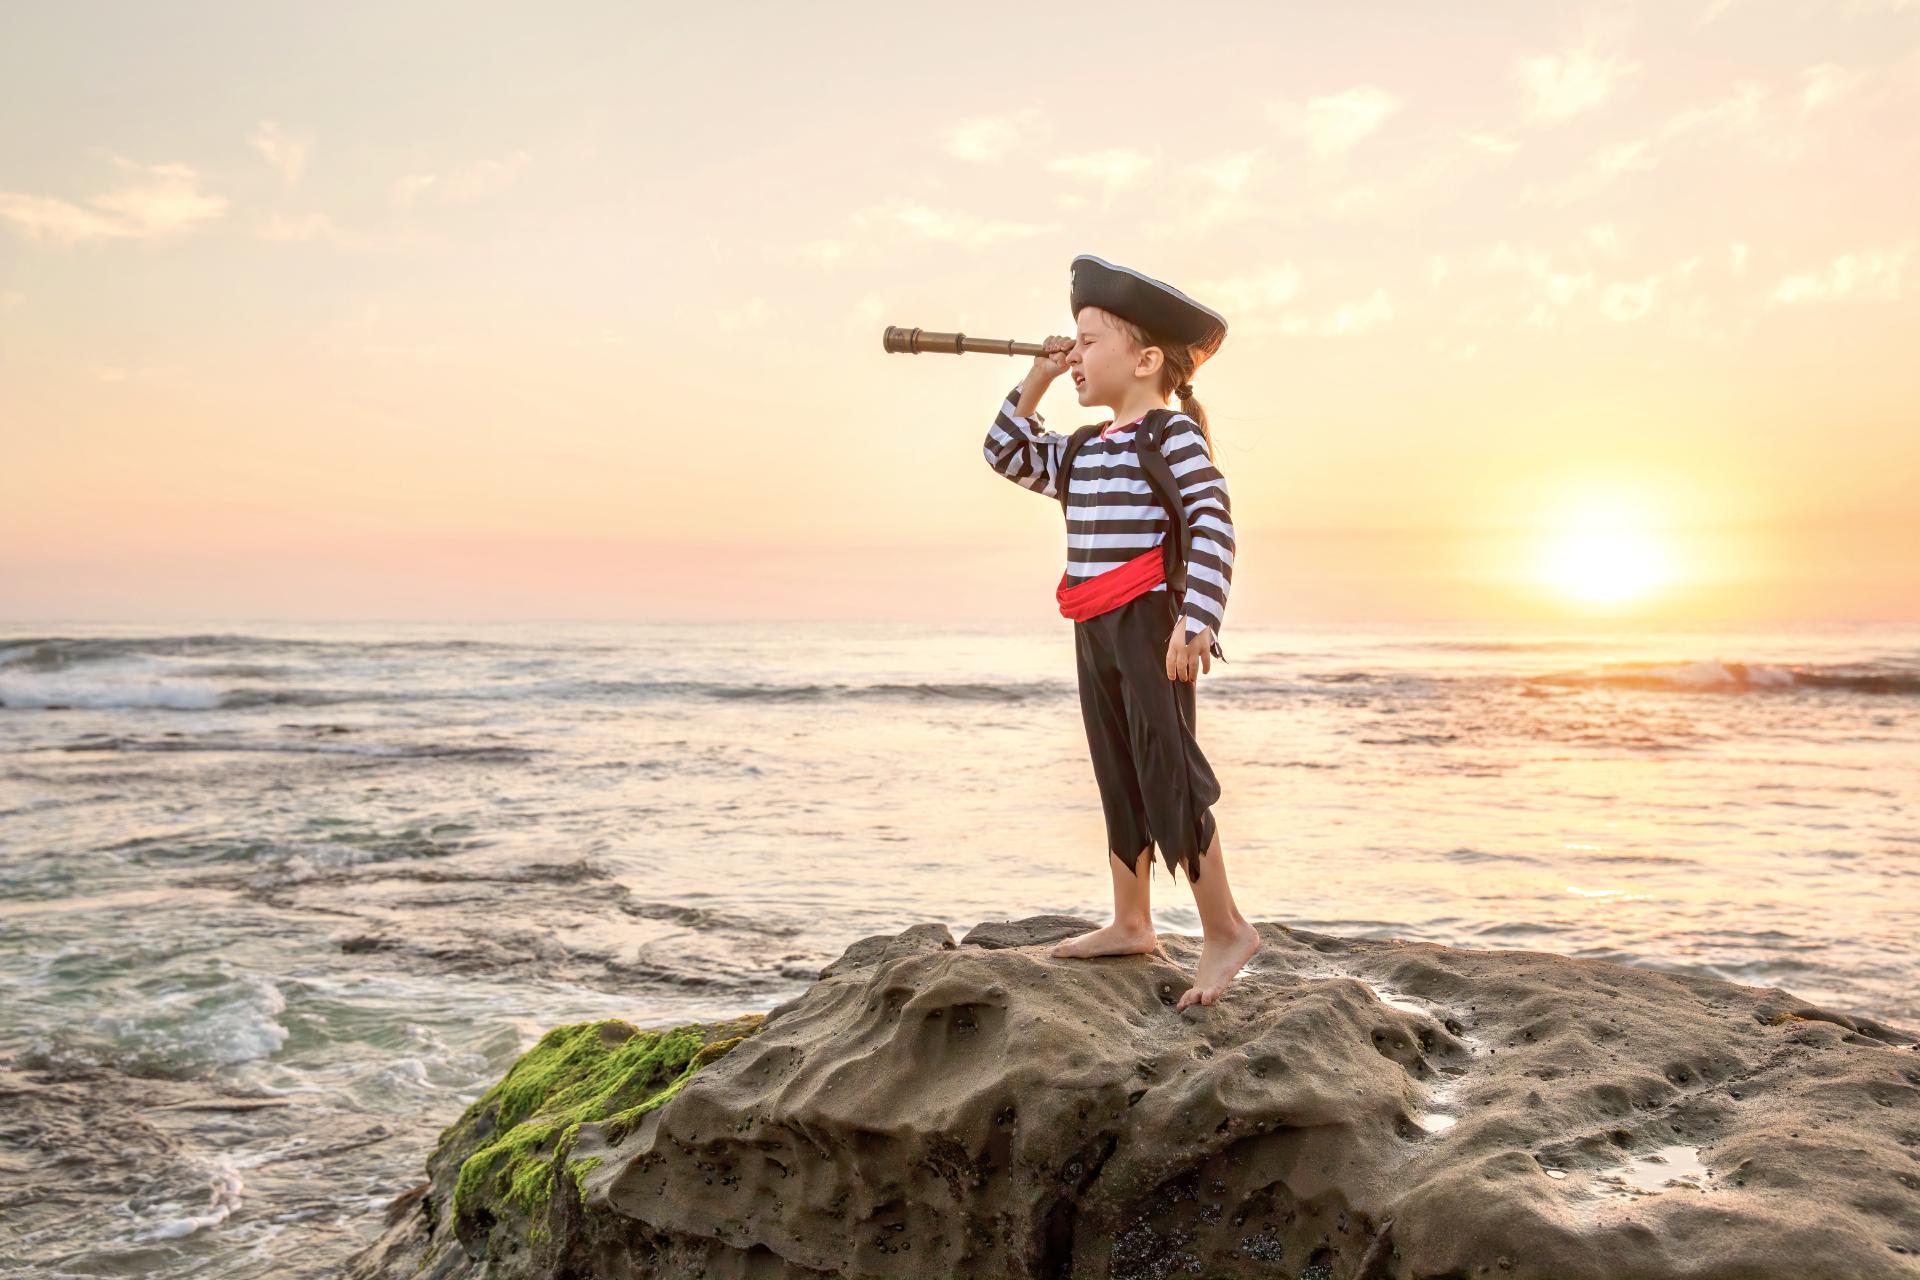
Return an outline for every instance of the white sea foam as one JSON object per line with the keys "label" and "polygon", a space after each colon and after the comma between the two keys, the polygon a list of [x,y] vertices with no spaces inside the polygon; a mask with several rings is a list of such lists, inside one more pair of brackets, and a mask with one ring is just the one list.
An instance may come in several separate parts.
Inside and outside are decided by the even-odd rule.
{"label": "white sea foam", "polygon": [[54,706],[139,709],[206,710],[218,708],[224,690],[203,680],[135,674],[111,674],[92,669],[84,673],[72,671],[35,672],[29,671],[0,671],[0,704],[10,708],[44,708]]}
{"label": "white sea foam", "polygon": [[273,980],[259,974],[244,974],[223,980],[171,983],[167,988],[128,994],[138,1002],[137,1008],[52,1027],[30,1041],[21,1059],[32,1066],[62,1068],[108,1066],[136,1075],[178,1075],[265,1058],[279,1051],[291,1033],[277,1018],[286,1010],[286,1000]]}
{"label": "white sea foam", "polygon": [[[216,1158],[212,1168],[209,1204],[203,1212],[163,1218],[139,1231],[131,1240],[137,1242],[178,1239],[224,1223],[241,1205],[244,1185],[237,1169],[228,1160]],[[174,1202],[165,1202],[154,1207],[164,1211],[180,1207]]]}

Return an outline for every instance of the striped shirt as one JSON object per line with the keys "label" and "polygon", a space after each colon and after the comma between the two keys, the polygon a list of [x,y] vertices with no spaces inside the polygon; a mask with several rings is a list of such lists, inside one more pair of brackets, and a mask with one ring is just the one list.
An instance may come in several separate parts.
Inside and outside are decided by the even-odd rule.
{"label": "striped shirt", "polygon": [[[1132,423],[1089,438],[1075,456],[1068,483],[1066,571],[1070,586],[1118,566],[1165,542],[1171,522],[1139,466]],[[1178,412],[1168,422],[1160,447],[1176,480],[1192,536],[1183,603],[1184,635],[1189,642],[1208,628],[1217,640],[1228,594],[1235,543],[1226,481],[1213,464],[1196,421]],[[1006,398],[985,438],[983,454],[994,471],[1028,489],[1058,501],[1058,467],[1068,436],[1047,430],[1038,411],[1026,419],[1017,415],[1019,385]],[[1167,591],[1164,581],[1150,590]]]}

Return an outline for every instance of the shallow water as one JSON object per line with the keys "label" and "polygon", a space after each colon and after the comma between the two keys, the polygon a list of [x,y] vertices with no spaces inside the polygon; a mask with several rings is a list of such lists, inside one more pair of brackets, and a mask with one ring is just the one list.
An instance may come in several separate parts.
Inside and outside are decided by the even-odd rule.
{"label": "shallow water", "polygon": [[[1062,910],[1101,919],[1110,904],[1104,835],[1075,694],[1069,623],[1029,628],[717,623],[690,650],[678,626],[424,626],[14,627],[0,636],[0,1061],[0,1262],[48,1275],[324,1276],[381,1229],[380,1207],[416,1179],[435,1136],[547,1026],[614,1014],[648,1026],[767,1008],[798,991],[854,938],[938,919],[960,933],[977,921]],[[1235,631],[1199,691],[1199,734],[1225,790],[1217,814],[1236,897],[1247,916],[1338,934],[1540,949],[1787,988],[1812,1001],[1912,1027],[1920,1021],[1909,941],[1920,928],[1920,627],[1528,636],[1463,629]],[[1190,894],[1159,871],[1152,885],[1163,930],[1197,932]]]}

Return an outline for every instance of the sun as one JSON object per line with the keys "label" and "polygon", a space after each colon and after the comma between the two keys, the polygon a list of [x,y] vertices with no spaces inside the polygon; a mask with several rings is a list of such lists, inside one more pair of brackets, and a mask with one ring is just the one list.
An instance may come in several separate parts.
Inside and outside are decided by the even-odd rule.
{"label": "sun", "polygon": [[1663,540],[1647,527],[1647,518],[1631,503],[1624,500],[1587,498],[1564,509],[1540,554],[1540,570],[1543,580],[1563,594],[1581,602],[1600,605],[1622,604],[1643,599],[1673,578],[1672,558]]}

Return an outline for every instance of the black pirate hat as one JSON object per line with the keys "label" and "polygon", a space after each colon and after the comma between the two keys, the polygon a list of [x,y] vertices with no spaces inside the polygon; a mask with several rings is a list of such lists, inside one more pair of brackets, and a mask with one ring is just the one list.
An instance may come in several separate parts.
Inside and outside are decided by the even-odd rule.
{"label": "black pirate hat", "polygon": [[1157,336],[1190,345],[1201,362],[1211,357],[1224,341],[1227,327],[1225,318],[1167,283],[1087,253],[1074,257],[1071,267],[1070,311],[1075,316],[1089,304],[1128,320]]}

